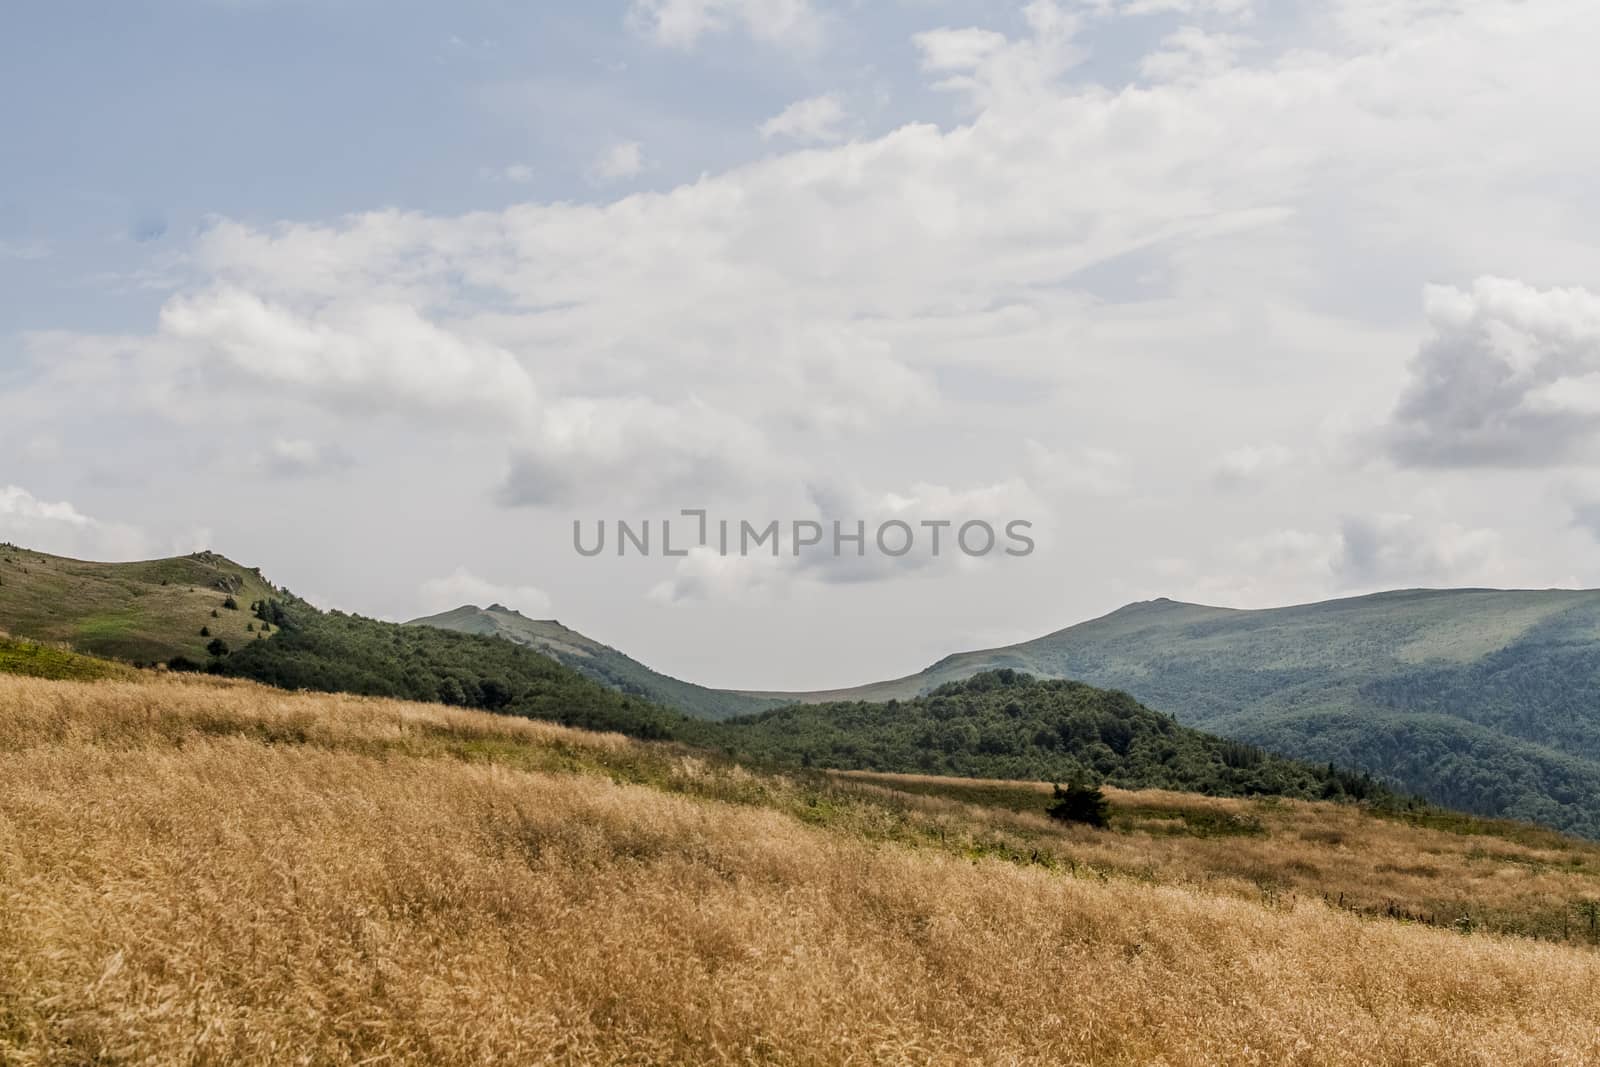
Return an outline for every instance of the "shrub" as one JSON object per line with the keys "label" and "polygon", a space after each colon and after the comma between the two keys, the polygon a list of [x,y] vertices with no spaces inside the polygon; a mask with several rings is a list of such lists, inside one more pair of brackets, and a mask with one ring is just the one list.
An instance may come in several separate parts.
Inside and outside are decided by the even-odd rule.
{"label": "shrub", "polygon": [[214,638],[206,647],[207,652],[214,657],[222,657],[229,654],[229,646],[220,638]]}
{"label": "shrub", "polygon": [[1055,801],[1046,811],[1051,817],[1066,822],[1081,823],[1100,828],[1109,827],[1109,804],[1101,789],[1095,786],[1080,786],[1070,782],[1065,789],[1056,784],[1054,792]]}

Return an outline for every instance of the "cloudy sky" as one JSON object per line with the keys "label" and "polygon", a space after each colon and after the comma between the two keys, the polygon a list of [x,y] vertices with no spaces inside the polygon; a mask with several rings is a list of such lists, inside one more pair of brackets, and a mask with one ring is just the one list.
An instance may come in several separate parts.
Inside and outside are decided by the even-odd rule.
{"label": "cloudy sky", "polygon": [[[1600,95],[1600,7],[1591,0],[873,0],[457,0],[19,0],[0,19],[0,538],[79,557],[124,559],[214,548],[325,605],[393,619],[493,599],[571,624],[673,674],[715,685],[830,687],[911,671],[950,651],[1023,639],[1152,596],[1261,607],[1403,586],[1600,586]],[[685,507],[735,520],[1028,519],[1038,548],[1027,558],[868,559],[578,556],[572,521],[660,518]]]}

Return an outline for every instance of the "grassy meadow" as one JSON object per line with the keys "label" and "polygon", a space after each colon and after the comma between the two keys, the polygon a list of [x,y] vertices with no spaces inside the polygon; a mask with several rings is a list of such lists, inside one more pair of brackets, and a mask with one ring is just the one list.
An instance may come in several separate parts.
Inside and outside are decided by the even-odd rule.
{"label": "grassy meadow", "polygon": [[[14,637],[70,646],[81,652],[133,662],[163,662],[179,654],[203,662],[209,642],[216,637],[235,649],[262,636],[248,604],[273,594],[273,589],[258,573],[211,553],[133,563],[104,563],[73,560],[4,544],[0,546],[0,619]],[[224,607],[231,596],[237,609]]]}
{"label": "grassy meadow", "polygon": [[[687,750],[482,713],[363,697],[287,693],[211,677],[83,682],[0,676],[0,1063],[14,1064],[541,1063],[1583,1064],[1600,1059],[1600,957],[1582,923],[1581,901],[1600,895],[1600,851],[1528,828],[1472,821],[1425,827],[1322,804],[1114,792],[1111,831],[1053,825],[1035,809],[1035,786],[860,775],[764,775]],[[1380,902],[1440,923],[1388,917]]]}

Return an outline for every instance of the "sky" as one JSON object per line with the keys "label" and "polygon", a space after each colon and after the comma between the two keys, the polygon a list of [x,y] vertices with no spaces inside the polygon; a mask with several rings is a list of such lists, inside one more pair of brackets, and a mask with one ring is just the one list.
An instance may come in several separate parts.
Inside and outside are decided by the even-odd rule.
{"label": "sky", "polygon": [[[1591,0],[881,0],[631,0],[525,4],[499,0],[12,0],[0,21],[0,539],[79,558],[133,559],[215,549],[323,606],[400,620],[470,602],[555,618],[669,673],[708,685],[828,689],[912,672],[950,652],[1023,640],[1154,596],[1256,608],[1416,586],[1600,586],[1600,142],[1600,7]],[[888,521],[1029,522],[1031,554],[794,552],[793,522]],[[688,510],[785,529],[780,554],[660,553],[660,522]],[[656,552],[584,557],[573,547],[602,520],[656,525]]]}

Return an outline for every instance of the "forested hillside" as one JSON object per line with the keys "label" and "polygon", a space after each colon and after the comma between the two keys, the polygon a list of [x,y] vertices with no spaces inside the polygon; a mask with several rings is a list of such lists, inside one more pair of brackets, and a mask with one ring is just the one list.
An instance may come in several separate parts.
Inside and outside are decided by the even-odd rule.
{"label": "forested hillside", "polygon": [[783,701],[699,686],[655,671],[617,650],[552,620],[532,620],[513,609],[496,603],[484,609],[470,604],[444,613],[413,620],[408,625],[496,636],[531,648],[610,688],[701,718],[721,719],[779,706]]}
{"label": "forested hillside", "polygon": [[274,629],[272,640],[256,641],[192,667],[221,675],[247,678],[282,688],[393,697],[514,714],[648,738],[670,736],[680,716],[642,700],[611,690],[528,648],[492,637],[403,625],[337,612],[323,612],[291,595],[280,594],[250,606],[257,618]]}
{"label": "forested hillside", "polygon": [[1242,611],[1160,600],[1130,605],[1108,615],[1019,645],[949,656],[921,674],[856,690],[795,695],[802,700],[902,699],[984,670],[1005,667],[1122,690],[1191,726],[1293,757],[1362,769],[1438,803],[1483,814],[1532,820],[1600,837],[1600,591],[1410,590],[1272,610]]}
{"label": "forested hillside", "polygon": [[770,760],[840,768],[920,772],[980,778],[1099,782],[1130,788],[1158,788],[1226,795],[1270,794],[1327,799],[1374,799],[1390,792],[1369,778],[1272,756],[1252,745],[1228,741],[1182,726],[1168,716],[1143,707],[1129,695],[1068,681],[1046,681],[1004,668],[938,687],[931,694],[903,701],[795,705],[727,723],[723,729],[737,750]]}

